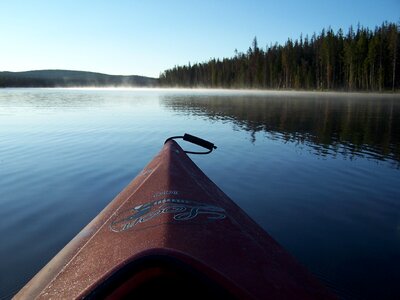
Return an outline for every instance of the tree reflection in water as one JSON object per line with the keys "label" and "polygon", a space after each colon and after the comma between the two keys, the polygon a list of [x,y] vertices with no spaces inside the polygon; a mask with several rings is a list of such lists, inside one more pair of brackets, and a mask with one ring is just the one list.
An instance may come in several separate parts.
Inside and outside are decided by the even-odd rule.
{"label": "tree reflection in water", "polygon": [[229,121],[242,130],[249,132],[254,143],[258,132],[265,132],[269,138],[310,146],[314,153],[321,156],[335,156],[339,154],[351,158],[358,156],[380,160],[393,160],[396,166],[400,167],[400,99],[395,95],[349,94],[319,93],[286,93],[256,94],[248,95],[230,93],[218,95],[198,95],[164,96],[161,101],[166,108],[196,116],[205,116],[212,120]]}

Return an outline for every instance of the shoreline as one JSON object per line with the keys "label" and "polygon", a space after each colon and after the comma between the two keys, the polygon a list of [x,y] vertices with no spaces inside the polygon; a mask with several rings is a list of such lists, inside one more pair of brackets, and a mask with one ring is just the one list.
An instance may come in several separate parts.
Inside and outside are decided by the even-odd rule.
{"label": "shoreline", "polygon": [[68,90],[110,90],[108,91],[117,90],[125,91],[134,90],[151,90],[183,92],[202,92],[221,93],[228,94],[232,93],[239,94],[255,94],[286,95],[341,95],[364,96],[400,96],[400,91],[385,91],[381,92],[373,91],[355,91],[333,90],[305,90],[283,89],[275,89],[231,88],[211,88],[189,87],[170,87],[148,86],[72,86],[64,87],[66,86],[44,87],[14,87],[10,86],[8,87],[0,87],[0,90],[9,90],[13,89],[17,90],[21,89],[42,89],[55,90],[59,89]]}

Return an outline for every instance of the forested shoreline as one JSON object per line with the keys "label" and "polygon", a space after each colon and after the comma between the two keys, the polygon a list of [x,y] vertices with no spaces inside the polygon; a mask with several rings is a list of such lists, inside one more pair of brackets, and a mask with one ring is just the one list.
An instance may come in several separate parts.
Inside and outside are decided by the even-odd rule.
{"label": "forested shoreline", "polygon": [[235,51],[234,58],[212,59],[206,62],[177,66],[164,72],[160,75],[159,82],[161,86],[202,87],[219,88],[249,88],[272,89],[322,90],[369,91],[398,91],[400,86],[399,57],[400,28],[398,24],[385,22],[373,30],[360,26],[355,29],[351,26],[346,34],[341,28],[335,33],[331,28],[323,29],[320,34],[314,34],[310,37],[302,36],[295,40],[288,39],[284,45],[277,44],[268,46],[264,49],[259,47],[256,37],[246,53]]}
{"label": "forested shoreline", "polygon": [[158,80],[155,78],[133,75],[128,76],[118,75],[112,75],[100,73],[82,71],[64,70],[33,70],[35,71],[17,72],[0,72],[0,87],[72,87],[152,87],[158,85]]}

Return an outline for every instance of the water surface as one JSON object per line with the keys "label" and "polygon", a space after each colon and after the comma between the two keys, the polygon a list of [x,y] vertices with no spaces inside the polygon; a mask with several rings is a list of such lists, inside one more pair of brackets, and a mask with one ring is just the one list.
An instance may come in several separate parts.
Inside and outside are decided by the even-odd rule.
{"label": "water surface", "polygon": [[391,95],[269,92],[122,89],[0,89],[0,298],[10,298],[107,204],[152,158],[160,149],[166,137],[188,132],[215,142],[219,148],[209,156],[192,156],[199,167],[241,207],[294,256],[340,296],[346,298],[400,298],[400,292],[400,115],[400,97]]}

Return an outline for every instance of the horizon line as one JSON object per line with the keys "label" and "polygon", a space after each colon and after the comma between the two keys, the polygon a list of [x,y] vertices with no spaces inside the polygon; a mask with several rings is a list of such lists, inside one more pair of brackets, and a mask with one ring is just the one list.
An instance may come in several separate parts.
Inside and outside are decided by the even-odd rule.
{"label": "horizon line", "polygon": [[81,72],[90,73],[103,75],[112,76],[123,76],[128,77],[133,76],[137,76],[155,79],[157,79],[160,77],[154,77],[145,75],[131,74],[127,75],[121,74],[112,74],[101,72],[92,71],[73,69],[61,69],[63,68],[47,69],[43,69],[26,70],[20,71],[10,71],[6,70],[0,71],[0,73],[8,72],[9,73],[23,73],[27,72],[46,71],[62,71]]}

